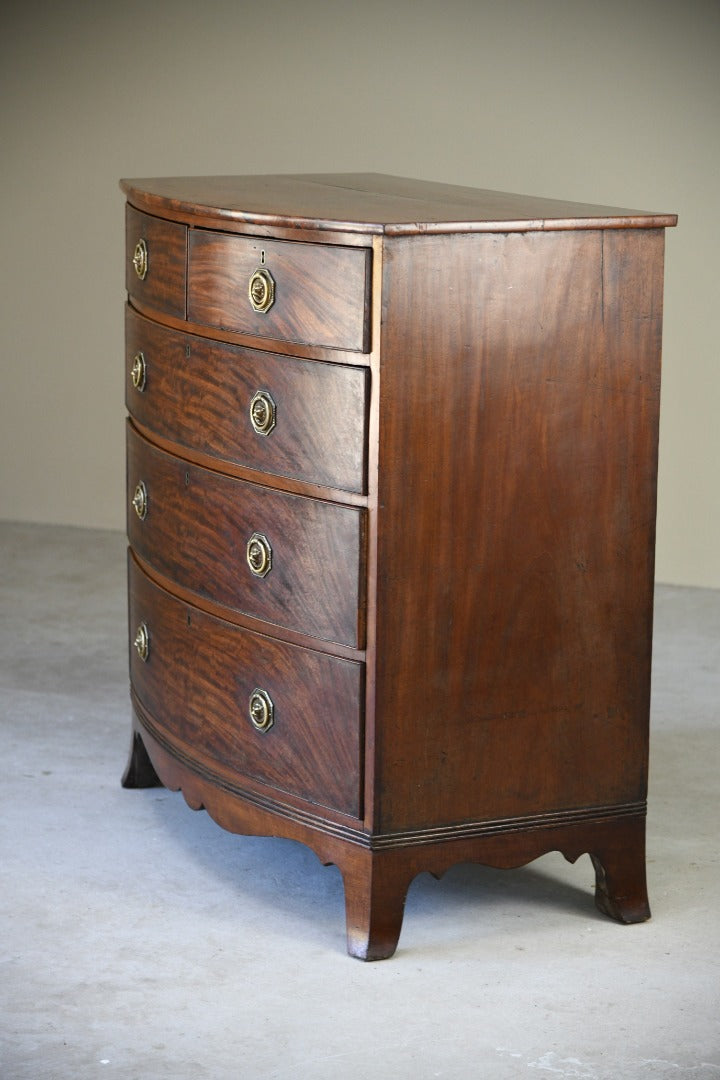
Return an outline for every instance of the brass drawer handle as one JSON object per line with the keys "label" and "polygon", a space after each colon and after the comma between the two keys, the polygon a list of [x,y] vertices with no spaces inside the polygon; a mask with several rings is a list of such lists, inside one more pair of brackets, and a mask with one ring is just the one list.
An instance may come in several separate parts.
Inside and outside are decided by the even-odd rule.
{"label": "brass drawer handle", "polygon": [[139,519],[143,521],[147,515],[148,505],[148,498],[146,486],[142,480],[137,485],[134,492],[132,503],[134,509]]}
{"label": "brass drawer handle", "polygon": [[143,662],[147,662],[149,656],[150,646],[150,638],[147,625],[142,621],[137,628],[134,645],[140,658]]}
{"label": "brass drawer handle", "polygon": [[264,689],[256,688],[251,694],[249,700],[249,711],[250,719],[255,729],[262,733],[266,732],[273,726],[274,720],[274,704],[269,694]]}
{"label": "brass drawer handle", "polygon": [[145,240],[141,238],[135,246],[132,262],[136,273],[140,280],[144,280],[148,271],[148,250]]}
{"label": "brass drawer handle", "polygon": [[248,289],[250,302],[254,310],[261,313],[265,313],[272,307],[275,297],[275,282],[269,271],[264,268],[258,268],[251,276]]}
{"label": "brass drawer handle", "polygon": [[253,429],[258,435],[269,435],[276,425],[276,405],[271,395],[267,391],[259,390],[254,395],[250,403],[250,418]]}
{"label": "brass drawer handle", "polygon": [[146,363],[143,351],[139,351],[134,355],[131,371],[131,377],[133,385],[138,392],[143,392],[146,384]]}
{"label": "brass drawer handle", "polygon": [[268,574],[272,567],[272,549],[267,537],[263,534],[255,532],[248,540],[246,548],[246,558],[249,567],[254,576],[262,578]]}

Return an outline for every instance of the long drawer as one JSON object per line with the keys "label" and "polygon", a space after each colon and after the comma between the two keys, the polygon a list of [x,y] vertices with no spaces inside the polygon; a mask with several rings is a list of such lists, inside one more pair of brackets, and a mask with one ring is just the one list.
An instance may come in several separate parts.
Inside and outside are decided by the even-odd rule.
{"label": "long drawer", "polygon": [[128,504],[128,534],[132,547],[150,566],[182,587],[226,607],[317,638],[362,648],[364,643],[364,510],[281,492],[202,468],[157,448],[138,434],[129,422],[127,432]]}
{"label": "long drawer", "polygon": [[180,601],[150,581],[130,556],[129,565],[130,671],[132,686],[143,708],[176,753],[230,780],[245,776],[356,817],[360,815],[363,665],[258,635],[200,611]]}
{"label": "long drawer", "polygon": [[131,415],[148,430],[181,446],[268,473],[360,493],[365,490],[365,456],[368,372],[365,368],[310,361],[229,345],[174,330],[143,317],[128,306],[126,313],[126,404]]}

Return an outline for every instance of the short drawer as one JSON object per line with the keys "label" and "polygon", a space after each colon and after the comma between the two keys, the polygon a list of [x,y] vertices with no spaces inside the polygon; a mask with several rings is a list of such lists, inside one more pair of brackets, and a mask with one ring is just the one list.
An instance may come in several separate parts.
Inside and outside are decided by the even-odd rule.
{"label": "short drawer", "polygon": [[189,237],[188,318],[192,322],[265,338],[358,351],[368,351],[370,249],[271,240],[203,230],[192,230]]}
{"label": "short drawer", "polygon": [[127,449],[128,487],[128,536],[135,551],[158,572],[193,593],[234,610],[317,638],[362,648],[365,627],[363,593],[365,511],[277,491],[195,466],[154,446],[136,433],[129,423]]}
{"label": "short drawer", "polygon": [[140,303],[160,312],[184,319],[186,312],[187,226],[145,214],[128,205],[126,209],[126,288],[129,295]]}
{"label": "short drawer", "polygon": [[130,664],[131,683],[139,701],[172,746],[192,762],[228,778],[247,777],[356,817],[360,812],[363,665],[258,635],[201,612],[178,600],[149,580],[129,557]]}
{"label": "short drawer", "polygon": [[185,447],[257,470],[359,493],[366,490],[365,459],[368,369],[304,360],[220,343],[170,329],[141,316],[129,306],[126,315],[126,400],[129,413],[153,433]]}

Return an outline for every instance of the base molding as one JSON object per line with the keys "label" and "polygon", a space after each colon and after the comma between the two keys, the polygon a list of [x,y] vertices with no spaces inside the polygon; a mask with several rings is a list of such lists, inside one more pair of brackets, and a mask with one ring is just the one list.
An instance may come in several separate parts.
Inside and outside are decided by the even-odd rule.
{"label": "base molding", "polygon": [[558,851],[572,864],[583,854],[590,854],[596,874],[595,902],[598,910],[620,922],[633,923],[650,918],[645,876],[645,836],[646,808],[644,802],[547,813],[533,816],[376,835],[238,787],[189,759],[165,739],[136,701],[130,758],[122,780],[125,787],[153,786],[159,783],[181,792],[191,809],[205,809],[221,827],[238,834],[278,837],[300,841],[312,850],[324,865],[336,864],[344,877],[348,947],[349,954],[366,960],[387,958],[394,953],[399,937],[407,891],[414,877],[425,870],[438,878],[459,862],[474,862],[496,868],[510,869],[522,866],[549,852]]}

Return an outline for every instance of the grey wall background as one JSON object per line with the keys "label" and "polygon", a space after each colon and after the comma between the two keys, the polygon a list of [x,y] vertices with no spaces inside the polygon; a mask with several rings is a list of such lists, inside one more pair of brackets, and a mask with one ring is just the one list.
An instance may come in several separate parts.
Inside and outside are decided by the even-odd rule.
{"label": "grey wall background", "polygon": [[340,0],[162,0],[116,4],[11,2],[3,6],[0,40],[0,293],[3,312],[0,327],[0,518],[115,528],[124,528],[123,289],[123,201],[116,183],[121,176],[352,170],[388,172],[469,185],[679,213],[679,229],[668,232],[657,573],[661,581],[720,587],[720,231],[717,208],[720,185],[720,4],[715,0]]}

